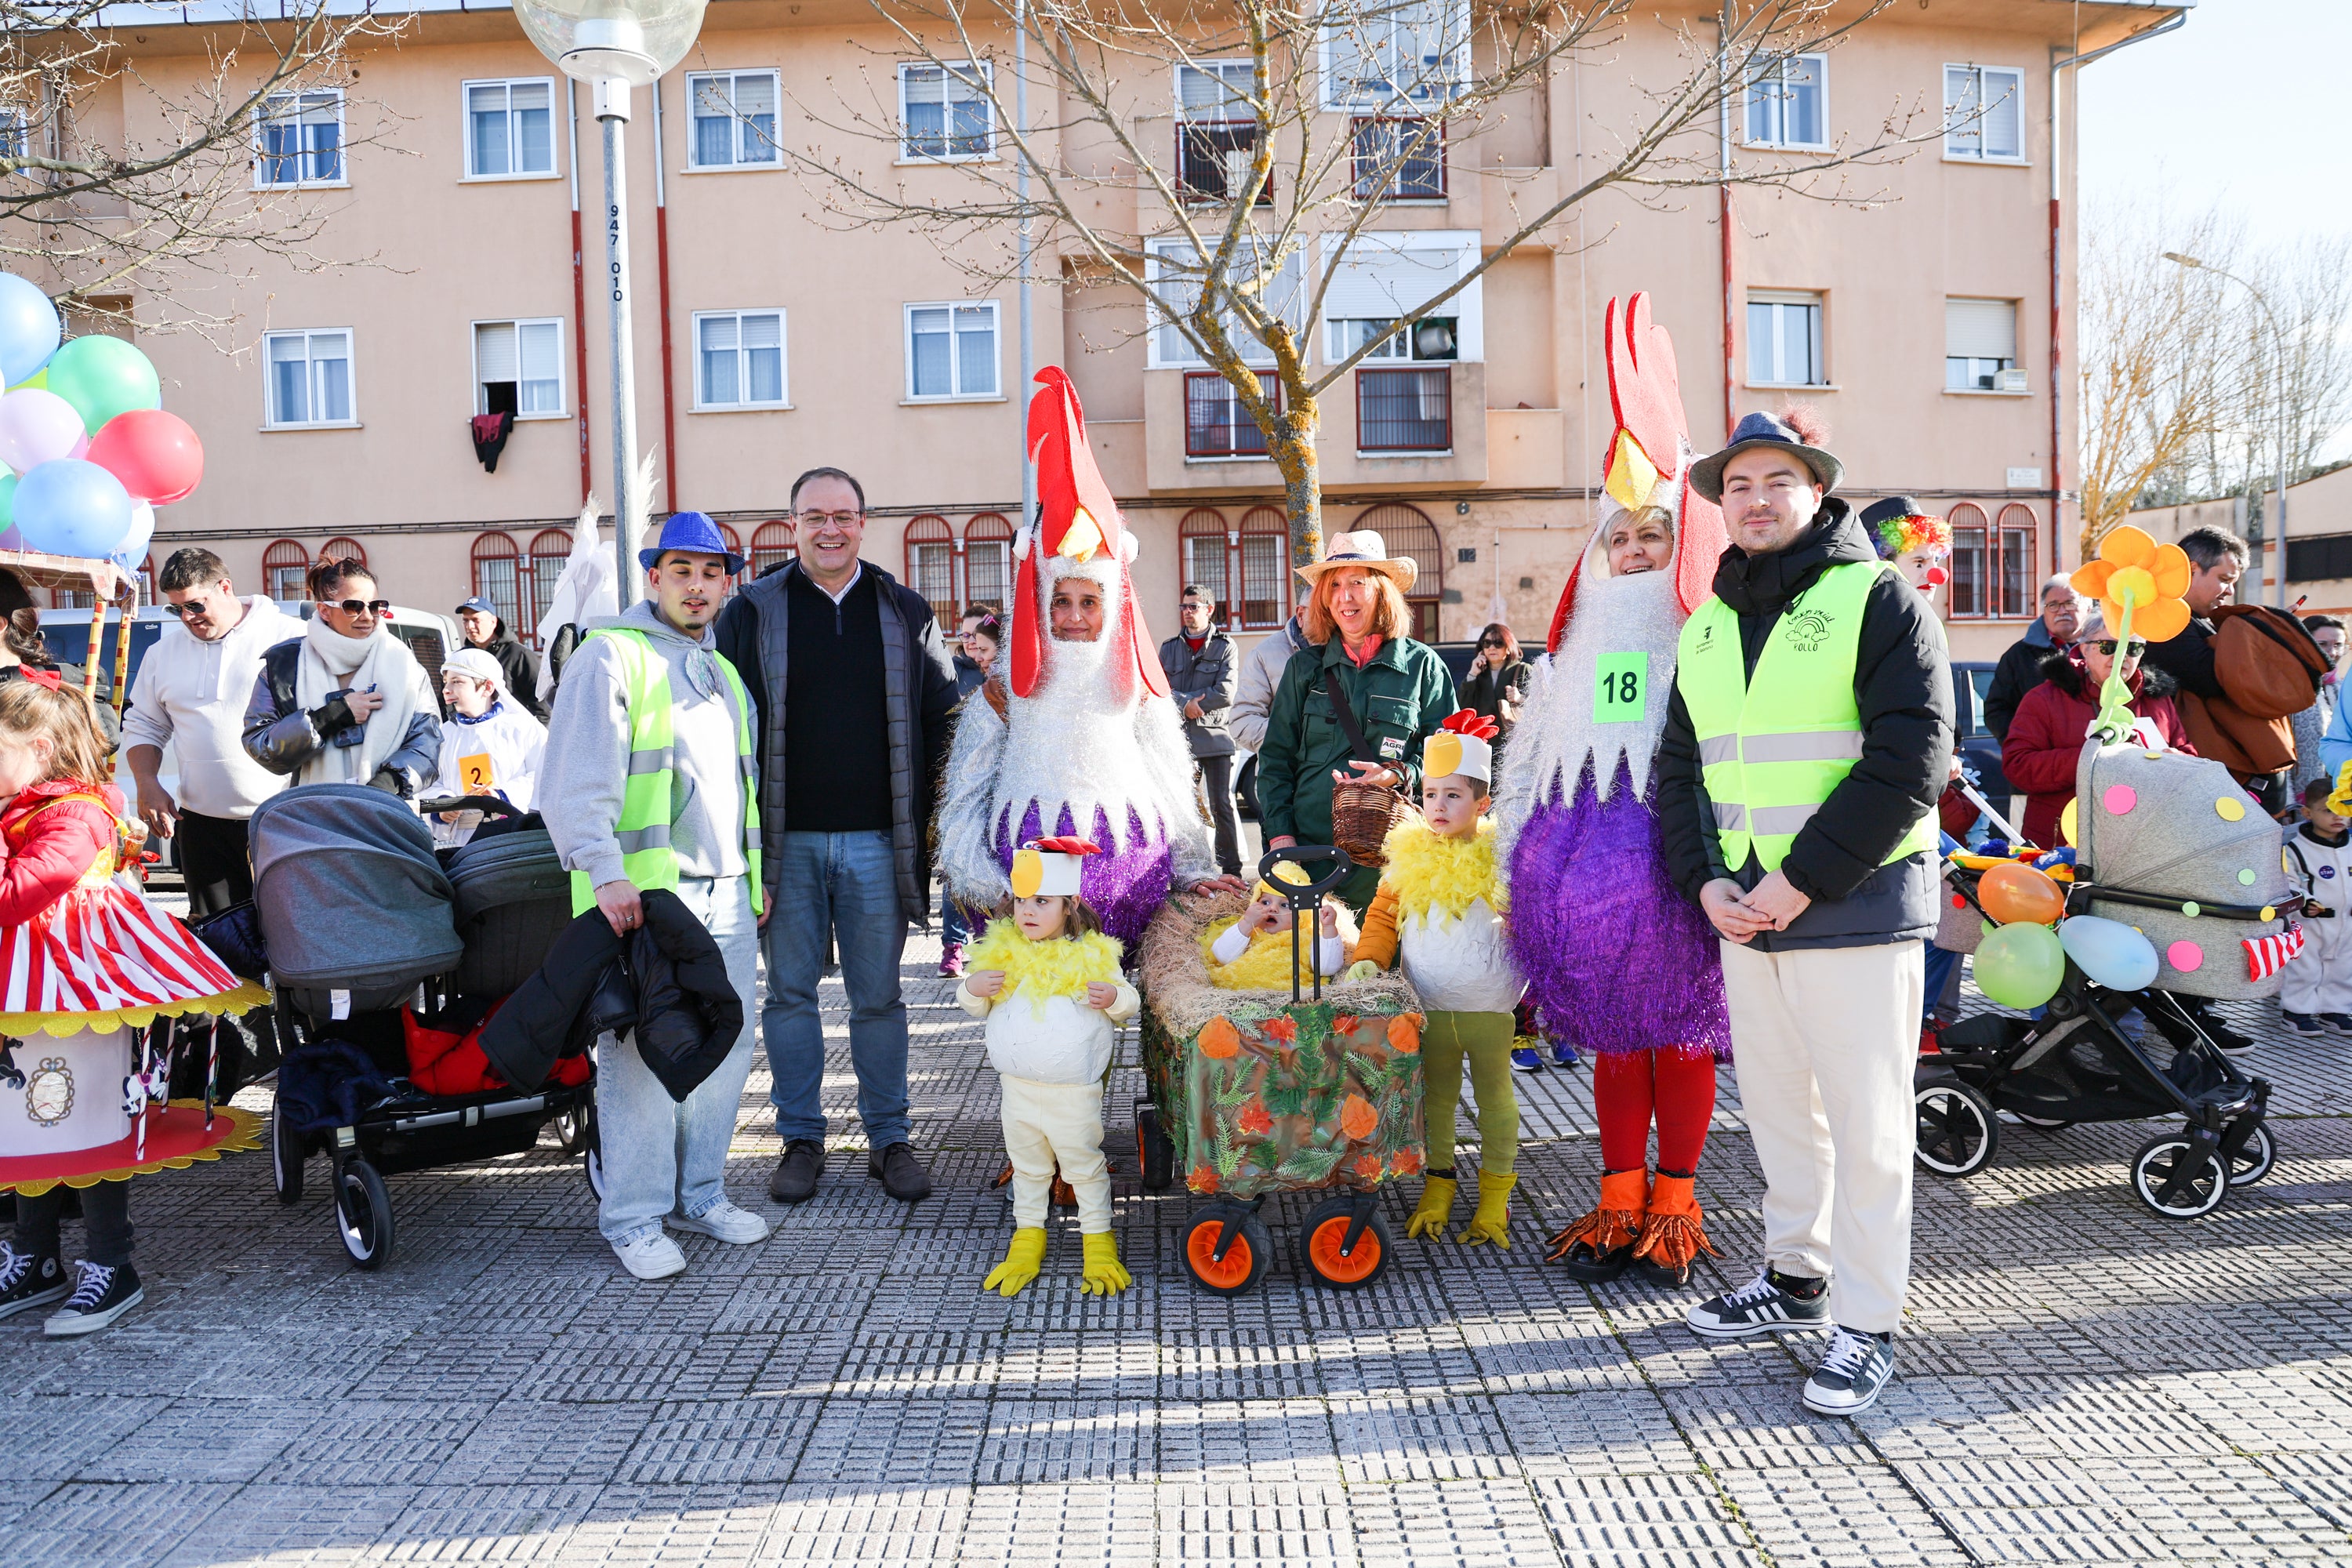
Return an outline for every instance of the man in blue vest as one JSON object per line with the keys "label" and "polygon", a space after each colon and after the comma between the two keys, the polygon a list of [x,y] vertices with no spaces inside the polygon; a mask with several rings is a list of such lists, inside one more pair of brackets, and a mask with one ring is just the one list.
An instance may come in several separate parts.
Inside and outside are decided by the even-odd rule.
{"label": "man in blue vest", "polygon": [[1954,710],[1944,637],[1926,598],[1883,562],[1835,489],[1843,468],[1812,437],[1769,415],[1749,415],[1724,450],[1692,464],[1691,487],[1721,505],[1730,541],[1715,575],[1715,593],[1685,623],[1658,763],[1662,835],[1675,879],[1717,929],[1741,1100],[1765,1180],[1765,1265],[1752,1283],[1692,1308],[1685,1321],[1704,1338],[1730,1339],[1816,1326],[1833,1331],[1803,1396],[1809,1409],[1843,1415],[1869,1407],[1894,1373],[1892,1341],[1907,1289],[1915,1114],[1912,1082],[1924,984],[1924,941],[1936,926],[1935,804],[1949,766]]}

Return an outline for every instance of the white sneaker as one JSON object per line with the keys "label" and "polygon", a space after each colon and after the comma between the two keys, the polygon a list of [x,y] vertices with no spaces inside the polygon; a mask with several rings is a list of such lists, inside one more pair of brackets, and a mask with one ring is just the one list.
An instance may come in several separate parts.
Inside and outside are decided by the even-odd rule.
{"label": "white sneaker", "polygon": [[623,1266],[633,1277],[643,1280],[657,1279],[683,1273],[687,1267],[686,1259],[676,1243],[661,1231],[656,1230],[625,1244],[614,1244],[613,1249]]}
{"label": "white sneaker", "polygon": [[1803,1390],[1802,1402],[1808,1409],[1823,1415],[1852,1415],[1870,1408],[1895,1373],[1891,1336],[1859,1332],[1840,1325],[1835,1328],[1827,1352]]}
{"label": "white sneaker", "polygon": [[769,1237],[772,1227],[765,1218],[740,1208],[722,1196],[700,1215],[691,1217],[679,1215],[669,1215],[666,1223],[673,1228],[708,1236],[732,1245],[753,1245]]}

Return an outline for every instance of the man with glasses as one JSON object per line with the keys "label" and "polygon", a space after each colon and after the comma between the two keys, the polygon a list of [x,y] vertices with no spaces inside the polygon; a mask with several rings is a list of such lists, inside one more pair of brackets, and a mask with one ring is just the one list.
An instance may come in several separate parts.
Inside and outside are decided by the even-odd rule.
{"label": "man with glasses", "polygon": [[867,1172],[894,1198],[911,1203],[930,1194],[929,1175],[911,1150],[907,1072],[908,1024],[898,980],[908,925],[929,922],[929,824],[958,700],[956,675],[929,603],[859,556],[867,515],[862,485],[841,468],[819,468],[800,475],[790,490],[796,559],[738,591],[717,620],[718,647],[743,676],[757,705],[768,986],[761,1019],[783,1155],[769,1184],[772,1197],[793,1205],[813,1197],[825,1162],[822,1091],[824,1044],[816,995],[830,933],[835,939],[850,1007],[849,1037],[868,1151]]}
{"label": "man with glasses", "polygon": [[1179,708],[1193,761],[1195,781],[1205,790],[1213,826],[1215,858],[1222,873],[1230,877],[1240,875],[1240,849],[1232,784],[1234,742],[1226,730],[1226,717],[1236,691],[1237,671],[1234,645],[1215,619],[1216,597],[1202,585],[1187,584],[1181,594],[1181,633],[1161,644],[1159,656],[1172,698]]}
{"label": "man with glasses", "polygon": [[2049,576],[2042,585],[2039,618],[2029,626],[2024,636],[2002,654],[1985,697],[1982,717],[1985,727],[2000,741],[2005,741],[2012,718],[2029,693],[2044,682],[2043,663],[2053,651],[2063,652],[2077,642],[2083,605],[2067,574]]}

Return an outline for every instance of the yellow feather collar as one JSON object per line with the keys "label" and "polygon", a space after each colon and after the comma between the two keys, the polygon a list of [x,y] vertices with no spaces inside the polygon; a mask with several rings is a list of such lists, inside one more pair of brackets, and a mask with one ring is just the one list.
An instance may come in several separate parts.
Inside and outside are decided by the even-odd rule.
{"label": "yellow feather collar", "polygon": [[1466,839],[1438,835],[1415,815],[1393,826],[1382,846],[1386,858],[1381,884],[1396,891],[1400,913],[1427,915],[1434,908],[1460,919],[1475,900],[1484,899],[1497,915],[1505,911],[1507,899],[1498,874],[1492,817],[1481,817],[1474,836]]}
{"label": "yellow feather collar", "polygon": [[1090,983],[1118,984],[1121,978],[1121,947],[1102,932],[1090,933],[1072,940],[1054,939],[1034,942],[1024,937],[1010,919],[992,920],[981,940],[966,951],[968,971],[998,970],[1008,977],[999,1001],[1017,992],[1028,997],[1034,1012],[1042,1012],[1045,1000],[1055,995],[1082,997]]}

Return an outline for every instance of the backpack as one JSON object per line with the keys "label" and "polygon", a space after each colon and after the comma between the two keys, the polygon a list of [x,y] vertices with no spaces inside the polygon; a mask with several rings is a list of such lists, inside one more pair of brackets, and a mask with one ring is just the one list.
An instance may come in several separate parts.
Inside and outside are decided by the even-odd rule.
{"label": "backpack", "polygon": [[2182,712],[2191,742],[2200,755],[2221,762],[2242,782],[2289,767],[2296,759],[2289,717],[2309,708],[2329,667],[2326,656],[2298,620],[2284,612],[2259,605],[2231,605],[2213,611],[2215,673],[2228,698],[2216,700],[2183,692]]}

